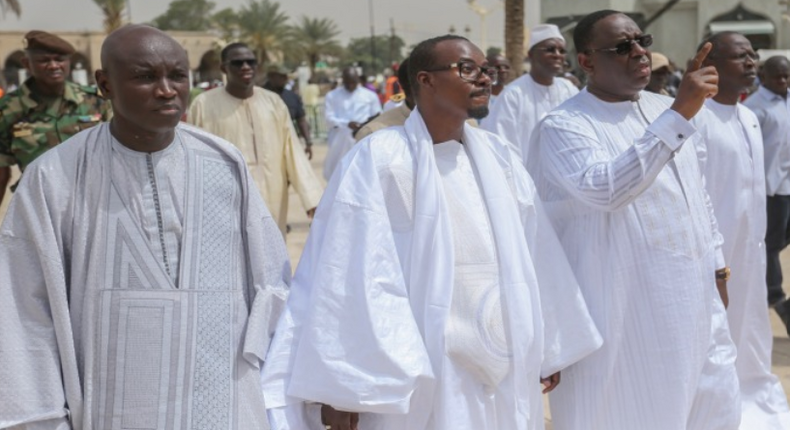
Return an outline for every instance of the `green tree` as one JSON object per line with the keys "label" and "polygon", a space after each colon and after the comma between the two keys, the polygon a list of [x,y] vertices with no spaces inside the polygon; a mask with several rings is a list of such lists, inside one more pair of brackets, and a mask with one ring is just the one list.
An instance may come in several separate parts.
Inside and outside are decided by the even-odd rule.
{"label": "green tree", "polygon": [[292,36],[294,43],[296,54],[302,59],[306,59],[309,63],[311,72],[314,72],[316,63],[324,56],[338,56],[342,54],[343,49],[336,39],[340,32],[335,22],[330,19],[325,18],[321,19],[302,16],[299,25],[292,27]]}
{"label": "green tree", "polygon": [[371,47],[371,37],[355,38],[351,39],[347,47],[347,56],[346,61],[358,63],[364,67],[366,74],[380,73],[387,67],[393,63],[402,61],[403,57],[402,51],[406,43],[397,35],[393,36],[378,35],[373,38],[373,50]]}
{"label": "green tree", "polygon": [[288,24],[289,17],[280,10],[280,4],[269,0],[250,0],[239,12],[238,26],[241,38],[249,44],[256,54],[262,66],[272,60],[272,54],[276,52],[282,52],[290,39],[291,33]]}
{"label": "green tree", "polygon": [[239,14],[231,8],[225,8],[214,14],[211,19],[212,21],[212,27],[218,31],[221,38],[227,42],[234,40],[238,37],[239,29]]}
{"label": "green tree", "polygon": [[4,17],[9,10],[18,17],[22,16],[21,15],[21,5],[19,0],[0,0],[0,11],[1,9]]}
{"label": "green tree", "polygon": [[126,0],[93,0],[95,4],[99,6],[104,16],[103,25],[106,33],[109,33],[122,26],[124,22],[123,16],[126,5]]}
{"label": "green tree", "polygon": [[206,31],[210,29],[212,25],[211,14],[215,6],[214,2],[207,0],[174,0],[170,3],[167,11],[153,20],[152,25],[162,30],[201,31]]}

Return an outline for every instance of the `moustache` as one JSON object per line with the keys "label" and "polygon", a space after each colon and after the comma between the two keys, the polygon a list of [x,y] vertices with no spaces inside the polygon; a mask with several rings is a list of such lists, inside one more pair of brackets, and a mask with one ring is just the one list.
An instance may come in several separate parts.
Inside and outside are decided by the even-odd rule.
{"label": "moustache", "polygon": [[485,95],[490,97],[491,92],[490,89],[486,89],[488,90],[482,90],[473,92],[470,94],[470,98],[473,98],[479,96]]}

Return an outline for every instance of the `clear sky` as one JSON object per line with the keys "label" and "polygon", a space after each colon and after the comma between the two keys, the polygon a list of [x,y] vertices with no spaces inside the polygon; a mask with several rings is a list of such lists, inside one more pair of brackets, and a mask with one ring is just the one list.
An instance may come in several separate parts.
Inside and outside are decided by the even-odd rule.
{"label": "clear sky", "polygon": [[[373,4],[375,29],[377,34],[388,33],[392,18],[396,33],[410,45],[428,37],[446,33],[452,24],[462,36],[467,25],[472,29],[470,36],[473,42],[481,44],[480,17],[468,7],[467,0],[278,0],[282,9],[295,20],[302,15],[332,18],[342,30],[341,40],[344,42],[353,37],[364,37],[370,35],[369,1]],[[102,13],[92,0],[21,0],[23,10],[21,18],[9,14],[4,17],[0,16],[0,30],[101,30]],[[496,9],[487,18],[487,45],[502,47],[504,42],[503,12],[499,0],[477,0],[480,6]],[[132,21],[136,23],[146,22],[167,10],[168,0],[130,0]],[[216,10],[228,7],[238,8],[247,0],[214,0],[217,5]]]}

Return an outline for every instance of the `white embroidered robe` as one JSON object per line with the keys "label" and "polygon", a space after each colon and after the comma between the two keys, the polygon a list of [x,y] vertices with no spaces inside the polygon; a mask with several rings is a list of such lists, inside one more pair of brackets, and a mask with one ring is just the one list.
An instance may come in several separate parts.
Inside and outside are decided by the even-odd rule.
{"label": "white embroidered robe", "polygon": [[543,121],[531,147],[528,167],[564,248],[604,342],[601,349],[563,372],[563,383],[550,395],[554,430],[737,430],[740,416],[734,347],[729,336],[724,309],[715,285],[715,269],[724,266],[721,243],[709,199],[705,191],[693,140],[699,138],[694,126],[669,108],[672,99],[642,91],[637,102],[605,103],[585,90],[553,111]]}
{"label": "white embroidered robe", "polygon": [[253,430],[268,428],[260,384],[260,368],[289,287],[290,268],[281,235],[256,190],[241,154],[230,144],[190,126],[178,125],[174,142],[162,151],[150,154],[135,152],[113,140],[107,123],[82,132],[48,152],[28,168],[0,230],[0,350],[0,428],[101,430],[108,429],[190,429],[199,428]]}

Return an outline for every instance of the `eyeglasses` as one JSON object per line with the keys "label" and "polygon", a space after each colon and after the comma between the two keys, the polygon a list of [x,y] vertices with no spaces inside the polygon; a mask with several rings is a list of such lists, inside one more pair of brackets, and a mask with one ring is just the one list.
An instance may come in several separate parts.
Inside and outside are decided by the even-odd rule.
{"label": "eyeglasses", "polygon": [[446,66],[425,70],[427,72],[435,72],[449,70],[457,68],[459,77],[464,81],[475,82],[480,78],[481,74],[484,74],[490,78],[494,85],[498,80],[498,70],[496,67],[488,66],[480,66],[471,61],[460,61]]}
{"label": "eyeglasses", "polygon": [[545,52],[550,54],[554,54],[556,53],[560,55],[564,55],[568,52],[565,48],[554,46],[548,46],[546,47],[542,47],[536,48],[540,51]]}
{"label": "eyeglasses", "polygon": [[232,60],[226,61],[226,64],[228,64],[235,68],[241,68],[246,64],[250,66],[251,68],[255,68],[258,64],[258,63],[257,59],[234,59],[236,60]]}
{"label": "eyeglasses", "polygon": [[631,39],[627,39],[611,48],[590,49],[587,51],[591,53],[596,52],[611,52],[617,55],[626,55],[631,53],[634,44],[638,44],[641,48],[646,48],[652,45],[653,41],[653,36],[649,34],[645,34]]}

